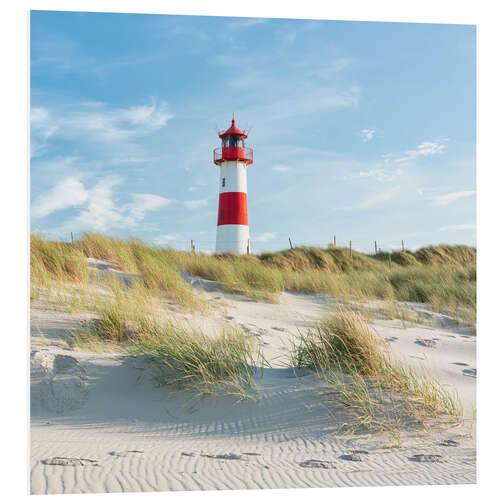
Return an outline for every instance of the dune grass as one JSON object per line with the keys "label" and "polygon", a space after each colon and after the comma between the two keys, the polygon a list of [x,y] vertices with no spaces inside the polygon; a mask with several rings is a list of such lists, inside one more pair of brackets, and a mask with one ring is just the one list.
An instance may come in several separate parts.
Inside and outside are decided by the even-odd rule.
{"label": "dune grass", "polygon": [[461,321],[469,324],[475,320],[476,286],[476,250],[470,247],[443,245],[426,247],[414,252],[392,252],[390,266],[387,253],[380,252],[372,256],[330,245],[326,248],[302,247],[254,256],[227,254],[205,255],[152,246],[136,239],[125,240],[92,233],[84,235],[72,245],[65,243],[44,240],[32,234],[31,241],[31,269],[32,285],[31,296],[34,301],[39,295],[40,287],[47,287],[55,281],[88,282],[91,276],[84,260],[88,257],[110,260],[121,270],[139,275],[147,291],[152,294],[160,294],[191,310],[206,310],[207,304],[180,275],[179,269],[219,283],[226,291],[245,294],[257,301],[279,302],[279,293],[285,290],[309,293],[325,293],[345,301],[378,298],[385,300],[428,302],[436,312],[450,312]]}
{"label": "dune grass", "polygon": [[257,389],[253,378],[256,373],[258,364],[262,367],[263,359],[262,355],[255,345],[251,344],[240,330],[225,330],[216,338],[208,337],[200,331],[187,329],[171,322],[161,323],[153,317],[144,317],[138,324],[133,338],[131,351],[133,355],[141,357],[151,364],[155,372],[154,379],[161,388],[166,386],[194,392],[195,397],[221,395],[235,396],[238,402],[244,400],[258,400]]}
{"label": "dune grass", "polygon": [[206,301],[198,294],[183,280],[175,266],[163,250],[134,239],[128,241],[104,236],[99,234],[90,233],[85,235],[73,244],[45,240],[34,235],[31,236],[31,269],[32,299],[36,299],[39,294],[39,287],[49,288],[55,283],[59,284],[64,281],[77,282],[83,284],[87,284],[95,278],[92,272],[87,266],[86,257],[109,260],[114,263],[117,269],[130,273],[140,275],[142,283],[150,294],[159,294],[191,310],[206,310],[207,306]]}
{"label": "dune grass", "polygon": [[388,346],[374,335],[362,316],[341,306],[337,312],[301,337],[298,344],[292,352],[291,365],[296,368],[306,366],[316,370],[317,374],[334,389],[335,401],[341,404],[352,416],[352,420],[344,425],[346,430],[353,431],[361,428],[393,431],[399,428],[405,428],[412,424],[426,425],[431,421],[456,420],[461,416],[461,407],[457,398],[450,394],[428,376],[416,372],[399,361],[387,351]]}
{"label": "dune grass", "polygon": [[88,277],[87,264],[83,253],[67,243],[55,241],[48,241],[31,234],[30,249],[30,268],[31,280],[34,284],[47,287],[53,282],[69,281],[76,282],[85,281]]}
{"label": "dune grass", "polygon": [[[139,282],[130,287],[115,279],[110,279],[99,293],[88,292],[78,305],[83,309],[97,316],[84,321],[81,328],[66,333],[65,340],[71,347],[94,352],[118,351],[129,356],[140,357],[153,367],[156,384],[194,392],[195,397],[214,395],[235,395],[238,402],[244,399],[257,400],[258,392],[253,377],[265,361],[260,350],[238,329],[228,328],[213,338],[205,335],[200,331],[170,321],[168,313],[161,306],[161,302],[150,295],[146,286]],[[69,304],[74,308],[71,294],[65,293],[58,303]]]}

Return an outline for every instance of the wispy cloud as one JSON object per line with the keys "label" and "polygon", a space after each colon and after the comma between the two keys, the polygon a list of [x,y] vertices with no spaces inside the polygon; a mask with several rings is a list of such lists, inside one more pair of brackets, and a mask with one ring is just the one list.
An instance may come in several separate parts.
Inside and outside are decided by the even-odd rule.
{"label": "wispy cloud", "polygon": [[263,18],[244,18],[233,21],[227,27],[231,30],[236,30],[253,27],[259,25],[266,24],[270,20]]}
{"label": "wispy cloud", "polygon": [[203,207],[208,205],[208,200],[206,199],[203,199],[199,200],[187,200],[183,202],[184,206],[189,209],[195,209]]}
{"label": "wispy cloud", "polygon": [[41,155],[49,138],[55,134],[59,130],[59,125],[54,122],[48,110],[42,107],[33,107],[30,112],[31,130],[30,149],[31,147],[31,157],[36,157]]}
{"label": "wispy cloud", "polygon": [[439,231],[454,231],[467,230],[471,230],[475,229],[475,224],[456,224],[458,225],[454,225],[444,226],[439,228]]}
{"label": "wispy cloud", "polygon": [[379,182],[387,182],[395,180],[403,174],[403,169],[399,168],[395,170],[388,170],[380,168],[363,171],[359,171],[359,172],[344,176],[343,180],[351,180],[367,178],[372,178]]}
{"label": "wispy cloud", "polygon": [[443,143],[448,139],[435,139],[437,140],[423,142],[415,148],[401,153],[391,152],[383,154],[382,157],[386,163],[395,163],[401,166],[406,166],[412,161],[420,157],[425,157],[443,154],[446,147]]}
{"label": "wispy cloud", "polygon": [[178,242],[182,239],[182,235],[178,233],[167,233],[169,234],[164,234],[159,236],[154,239],[154,243],[158,245],[168,245],[174,242]]}
{"label": "wispy cloud", "polygon": [[276,165],[270,168],[274,171],[281,172],[285,172],[289,170],[290,168],[289,166],[283,165]]}
{"label": "wispy cloud", "polygon": [[152,194],[140,193],[142,194],[132,194],[132,203],[123,206],[122,212],[128,213],[127,219],[129,220],[131,224],[135,224],[136,222],[144,219],[147,211],[156,211],[164,207],[171,205],[175,200]]}
{"label": "wispy cloud", "polygon": [[31,141],[34,146],[32,153],[37,156],[50,138],[61,138],[67,140],[89,141],[109,145],[115,145],[120,142],[129,141],[136,137],[154,132],[163,127],[174,115],[168,111],[167,103],[163,101],[158,102],[153,99],[149,105],[142,105],[125,108],[112,108],[106,105],[90,106],[86,103],[62,105],[56,109],[50,109],[46,107],[34,107],[31,112]]}
{"label": "wispy cloud", "polygon": [[277,234],[278,233],[272,232],[268,232],[266,233],[262,233],[252,237],[250,241],[257,242],[268,242],[276,238]]}
{"label": "wispy cloud", "polygon": [[371,129],[364,129],[360,132],[364,142],[368,142],[368,141],[372,140],[375,134],[375,130]]}
{"label": "wispy cloud", "polygon": [[353,211],[364,210],[384,203],[394,198],[396,194],[400,191],[400,186],[396,186],[380,193],[367,198],[363,200],[357,204],[343,207],[338,207],[333,210],[335,211]]}
{"label": "wispy cloud", "polygon": [[470,197],[475,195],[475,190],[470,190],[468,191],[464,191],[454,192],[436,196],[431,199],[431,204],[435,206],[445,206],[451,203],[460,199]]}

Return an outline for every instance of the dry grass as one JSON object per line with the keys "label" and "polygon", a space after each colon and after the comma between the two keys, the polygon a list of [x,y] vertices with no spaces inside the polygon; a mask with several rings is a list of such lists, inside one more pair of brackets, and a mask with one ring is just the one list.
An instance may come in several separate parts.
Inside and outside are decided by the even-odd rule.
{"label": "dry grass", "polygon": [[48,287],[55,281],[87,282],[89,278],[85,257],[111,260],[120,270],[140,275],[147,290],[152,294],[160,294],[192,310],[206,310],[208,304],[180,277],[179,269],[217,282],[228,291],[247,295],[256,300],[277,302],[280,292],[287,290],[310,293],[325,293],[344,300],[360,300],[369,298],[430,303],[435,311],[450,311],[465,322],[474,321],[476,296],[476,250],[470,247],[442,245],[423,248],[413,253],[408,251],[392,253],[392,266],[388,266],[388,254],[367,255],[344,248],[330,246],[325,249],[313,247],[303,247],[255,256],[244,256],[232,254],[202,255],[155,247],[135,239],[124,240],[91,233],[86,234],[73,245],[65,243],[43,240],[35,236],[31,237],[31,256],[32,300],[39,296],[39,287]]}
{"label": "dry grass", "polygon": [[345,429],[352,431],[359,428],[392,431],[415,424],[426,425],[430,422],[457,419],[461,416],[461,407],[457,398],[449,394],[436,382],[429,377],[417,373],[397,360],[393,355],[383,351],[389,347],[374,335],[367,324],[360,315],[341,307],[339,311],[323,322],[315,329],[302,336],[292,355],[291,365],[296,367],[307,366],[316,370],[319,376],[334,388],[336,402],[341,404],[352,416],[352,420],[344,425]]}
{"label": "dry grass", "polygon": [[75,332],[68,332],[65,337],[66,342],[71,349],[101,353],[107,352],[112,349],[114,350],[116,346],[112,345],[108,342],[104,341],[100,336],[88,331],[84,329],[81,329]]}
{"label": "dry grass", "polygon": [[54,281],[88,282],[90,277],[84,258],[91,257],[113,261],[120,270],[140,275],[148,293],[163,296],[191,310],[207,310],[207,304],[179,274],[179,269],[215,281],[228,291],[247,295],[255,300],[277,302],[282,291],[287,290],[309,293],[325,293],[345,301],[378,298],[385,300],[409,301],[430,303],[434,311],[450,313],[468,325],[475,321],[476,292],[476,278],[475,249],[469,247],[441,245],[423,248],[413,253],[408,251],[392,253],[392,266],[388,265],[388,254],[367,255],[348,249],[330,246],[325,249],[313,247],[303,247],[255,256],[245,256],[230,254],[204,255],[155,247],[135,239],[127,240],[106,237],[99,234],[85,234],[75,245],[43,240],[35,236],[31,238],[31,271],[32,283],[31,296],[34,301],[39,295],[40,287],[50,287]]}
{"label": "dry grass", "polygon": [[115,264],[122,271],[140,275],[145,289],[152,295],[161,295],[191,310],[207,310],[207,302],[189,286],[182,278],[164,250],[133,239],[128,241],[106,237],[98,234],[86,234],[73,245],[61,242],[44,240],[34,235],[31,236],[31,280],[32,288],[31,295],[32,301],[39,296],[39,287],[49,288],[55,284],[59,285],[65,281],[76,282],[85,285],[96,279],[87,265],[86,258],[90,257],[109,260]]}
{"label": "dry grass", "polygon": [[263,363],[262,355],[255,345],[251,344],[240,330],[225,330],[216,338],[207,337],[201,331],[189,330],[171,322],[161,323],[152,317],[144,317],[139,322],[132,341],[132,353],[148,361],[155,370],[154,380],[161,386],[171,386],[196,393],[194,397],[220,395],[220,394],[234,396],[240,401],[245,399],[257,400],[256,386],[253,378],[257,370]]}
{"label": "dry grass", "polygon": [[[139,356],[151,364],[155,372],[154,379],[160,386],[171,386],[180,389],[194,392],[195,396],[222,395],[236,396],[238,401],[245,399],[256,400],[258,393],[253,377],[264,360],[258,347],[247,340],[241,330],[227,329],[214,339],[199,331],[184,327],[168,320],[168,315],[162,312],[162,302],[151,296],[144,284],[136,283],[130,288],[114,278],[102,284],[99,293],[86,290],[86,295],[77,303],[84,311],[94,313],[97,317],[86,320],[80,329],[66,333],[65,339],[70,347],[95,352],[118,351],[128,355]],[[54,297],[56,306],[74,309],[75,293],[78,297],[78,289],[68,288]]]}

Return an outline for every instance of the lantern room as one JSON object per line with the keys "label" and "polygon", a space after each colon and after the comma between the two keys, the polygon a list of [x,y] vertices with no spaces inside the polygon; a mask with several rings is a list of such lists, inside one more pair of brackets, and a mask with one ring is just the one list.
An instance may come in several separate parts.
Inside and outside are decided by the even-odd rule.
{"label": "lantern room", "polygon": [[221,138],[222,146],[223,147],[214,149],[214,163],[218,165],[225,161],[241,161],[249,165],[253,162],[253,149],[245,147],[245,140],[248,136],[247,134],[236,127],[234,118],[233,117],[231,125],[225,132],[219,133],[219,137]]}

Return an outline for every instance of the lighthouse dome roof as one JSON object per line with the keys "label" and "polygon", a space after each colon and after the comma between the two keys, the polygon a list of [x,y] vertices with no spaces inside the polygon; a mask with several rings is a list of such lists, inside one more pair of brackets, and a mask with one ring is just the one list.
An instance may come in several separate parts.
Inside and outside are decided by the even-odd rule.
{"label": "lighthouse dome roof", "polygon": [[221,133],[219,133],[219,137],[222,138],[228,136],[239,136],[245,138],[249,137],[246,133],[238,129],[235,124],[235,120],[233,117],[231,124],[231,125],[225,132]]}

